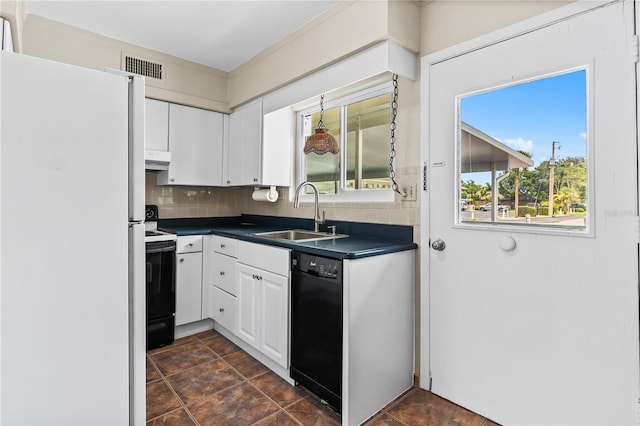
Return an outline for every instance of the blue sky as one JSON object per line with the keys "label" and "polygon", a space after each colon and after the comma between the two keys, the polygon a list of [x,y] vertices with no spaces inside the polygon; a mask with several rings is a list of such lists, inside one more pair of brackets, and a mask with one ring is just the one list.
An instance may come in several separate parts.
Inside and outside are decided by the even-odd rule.
{"label": "blue sky", "polygon": [[[556,160],[572,156],[586,156],[586,70],[576,71],[473,95],[461,99],[460,104],[462,120],[514,149],[530,152],[534,161],[534,167],[551,157],[551,141],[559,141],[561,146],[555,155]],[[471,177],[477,182],[485,180],[471,175],[463,177],[464,181]]]}

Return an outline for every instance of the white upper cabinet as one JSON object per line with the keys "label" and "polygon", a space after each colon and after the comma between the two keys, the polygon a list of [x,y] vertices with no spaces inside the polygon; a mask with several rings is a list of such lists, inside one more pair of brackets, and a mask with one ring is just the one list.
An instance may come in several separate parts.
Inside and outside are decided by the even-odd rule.
{"label": "white upper cabinet", "polygon": [[230,186],[259,184],[261,171],[262,129],[262,101],[250,104],[232,113],[229,120],[229,136],[225,151],[225,184]]}
{"label": "white upper cabinet", "polygon": [[174,104],[169,104],[169,146],[172,156],[168,170],[158,173],[158,184],[167,185],[222,186],[222,161],[224,125],[225,120],[223,114],[206,110]]}
{"label": "white upper cabinet", "polygon": [[238,109],[230,115],[229,124],[229,136],[225,144],[224,184],[228,186],[251,185],[267,185],[288,186],[290,181],[292,136],[291,127],[291,113],[285,115],[290,119],[288,123],[282,121],[283,115],[281,111],[277,122],[273,120],[274,115],[263,116],[262,100],[258,100]]}
{"label": "white upper cabinet", "polygon": [[148,170],[167,170],[171,157],[169,150],[169,131],[169,103],[152,99],[145,99],[145,168]]}
{"label": "white upper cabinet", "polygon": [[147,98],[145,101],[145,149],[152,151],[168,151],[169,133],[169,103]]}

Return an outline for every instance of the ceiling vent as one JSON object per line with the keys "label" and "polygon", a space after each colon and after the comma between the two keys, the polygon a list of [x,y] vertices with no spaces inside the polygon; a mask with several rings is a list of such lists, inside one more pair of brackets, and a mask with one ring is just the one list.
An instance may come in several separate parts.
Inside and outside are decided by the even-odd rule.
{"label": "ceiling vent", "polygon": [[123,55],[123,59],[124,71],[129,72],[158,80],[162,80],[163,64],[146,60],[128,55]]}

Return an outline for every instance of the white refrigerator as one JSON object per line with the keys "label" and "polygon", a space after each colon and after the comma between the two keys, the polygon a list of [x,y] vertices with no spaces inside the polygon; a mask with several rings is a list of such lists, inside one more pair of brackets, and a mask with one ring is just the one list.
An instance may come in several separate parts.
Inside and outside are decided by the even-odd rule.
{"label": "white refrigerator", "polygon": [[144,207],[144,82],[143,77],[129,77],[67,65],[8,52],[0,52],[0,424],[5,425],[120,425],[145,423],[145,368]]}

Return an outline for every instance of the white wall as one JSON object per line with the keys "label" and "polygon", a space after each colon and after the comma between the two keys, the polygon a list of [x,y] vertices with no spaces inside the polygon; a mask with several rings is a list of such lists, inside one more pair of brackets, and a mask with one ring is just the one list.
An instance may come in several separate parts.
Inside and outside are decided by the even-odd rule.
{"label": "white wall", "polygon": [[227,73],[222,71],[103,36],[33,15],[28,15],[24,22],[22,37],[23,41],[22,52],[28,55],[35,56],[94,69],[114,68],[121,69],[122,57],[123,53],[151,61],[163,63],[163,77],[162,81],[146,78],[146,95],[149,97],[222,112],[230,112],[227,100]]}

